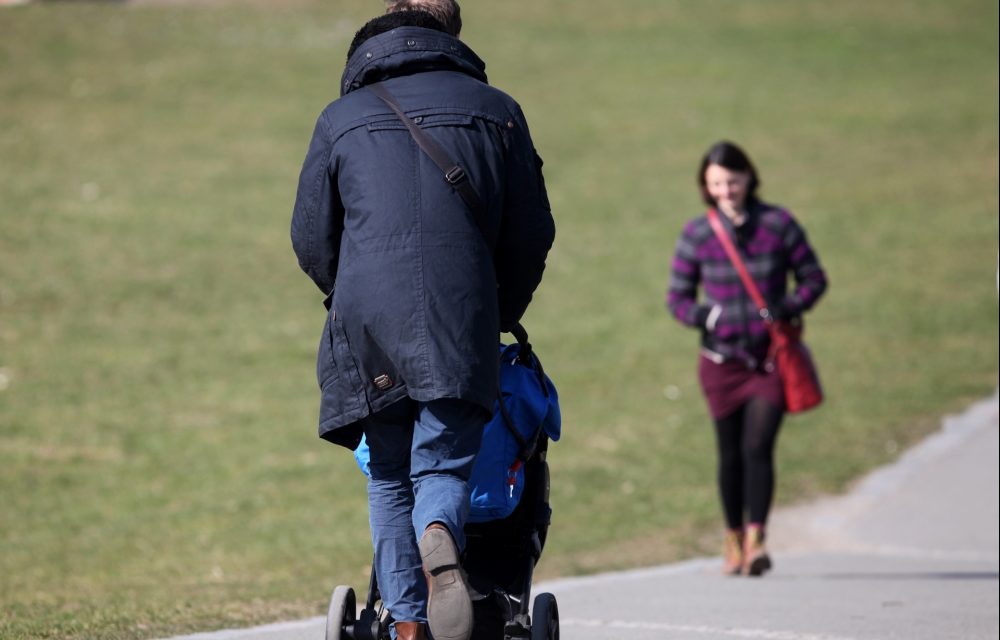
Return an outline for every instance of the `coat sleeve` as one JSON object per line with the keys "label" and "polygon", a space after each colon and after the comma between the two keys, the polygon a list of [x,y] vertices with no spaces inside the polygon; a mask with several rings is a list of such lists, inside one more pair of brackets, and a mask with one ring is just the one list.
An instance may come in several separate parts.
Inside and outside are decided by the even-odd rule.
{"label": "coat sleeve", "polygon": [[702,328],[710,310],[710,306],[697,303],[697,292],[701,277],[701,266],[697,254],[697,245],[694,232],[696,222],[692,220],[685,227],[676,244],[676,248],[671,264],[671,274],[666,296],[666,305],[671,314],[682,324],[692,327]]}
{"label": "coat sleeve", "polygon": [[509,127],[505,169],[504,206],[494,256],[497,280],[501,331],[508,331],[521,319],[531,300],[533,294],[541,280],[546,258],[554,240],[555,227],[542,174],[542,160],[535,151],[524,116],[518,107]]}
{"label": "coat sleeve", "polygon": [[825,291],[828,285],[827,277],[801,226],[789,215],[783,238],[785,249],[796,283],[796,288],[781,302],[788,313],[797,315],[812,308]]}
{"label": "coat sleeve", "polygon": [[336,169],[333,163],[332,140],[322,114],[318,120],[301,170],[291,224],[291,241],[300,266],[326,296],[331,293],[336,279],[341,237],[343,232],[344,210],[336,185]]}

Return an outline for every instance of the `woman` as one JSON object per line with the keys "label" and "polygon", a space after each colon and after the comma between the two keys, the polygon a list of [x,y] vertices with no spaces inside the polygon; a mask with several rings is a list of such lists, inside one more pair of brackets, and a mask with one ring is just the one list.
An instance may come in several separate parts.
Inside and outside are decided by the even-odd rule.
{"label": "woman", "polygon": [[[718,452],[718,484],[727,527],[724,549],[724,574],[759,576],[772,566],[764,545],[765,528],[774,490],[774,449],[785,406],[780,378],[767,358],[770,339],[767,326],[712,229],[706,214],[688,222],[677,244],[667,296],[668,309],[683,324],[701,330],[699,377],[715,427]],[[702,160],[697,178],[704,201],[716,211],[767,302],[772,317],[794,321],[815,304],[826,288],[827,279],[801,227],[786,209],[760,201],[757,191],[761,182],[748,156],[737,145],[723,141],[712,146]],[[787,283],[789,270],[794,274],[796,285],[789,293]],[[703,300],[696,298],[699,285],[703,287]]]}

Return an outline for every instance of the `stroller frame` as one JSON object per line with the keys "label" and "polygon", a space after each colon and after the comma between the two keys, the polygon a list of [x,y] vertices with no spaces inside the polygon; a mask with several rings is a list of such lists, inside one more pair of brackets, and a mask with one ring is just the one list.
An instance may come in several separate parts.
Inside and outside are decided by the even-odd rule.
{"label": "stroller frame", "polygon": [[[559,620],[556,599],[551,593],[537,594],[529,615],[533,573],[545,543],[552,513],[549,503],[549,472],[547,460],[548,438],[541,423],[529,442],[519,433],[505,407],[502,396],[498,393],[498,405],[509,430],[522,449],[519,458],[524,464],[524,490],[518,504],[510,515],[502,519],[466,524],[465,531],[467,542],[461,561],[473,591],[474,627],[472,636],[474,640],[559,640]],[[341,585],[334,588],[327,614],[326,640],[390,640],[391,616],[382,603],[373,561],[365,607],[358,613],[354,589]],[[529,363],[545,387],[545,375],[540,362],[534,354],[525,329],[518,323],[511,331],[520,346],[518,360]],[[496,549],[504,549],[517,555],[522,564],[501,561]]]}

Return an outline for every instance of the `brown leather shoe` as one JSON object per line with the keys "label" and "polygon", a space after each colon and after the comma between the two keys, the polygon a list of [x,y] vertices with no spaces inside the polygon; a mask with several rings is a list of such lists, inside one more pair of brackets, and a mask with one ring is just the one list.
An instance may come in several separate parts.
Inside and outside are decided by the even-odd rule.
{"label": "brown leather shoe", "polygon": [[473,626],[473,611],[470,586],[460,565],[458,549],[448,529],[439,523],[432,523],[426,529],[419,542],[424,572],[428,585],[427,615],[429,628],[435,640],[470,640]]}
{"label": "brown leather shoe", "polygon": [[397,640],[426,640],[425,627],[423,623],[415,622],[395,622],[394,625]]}

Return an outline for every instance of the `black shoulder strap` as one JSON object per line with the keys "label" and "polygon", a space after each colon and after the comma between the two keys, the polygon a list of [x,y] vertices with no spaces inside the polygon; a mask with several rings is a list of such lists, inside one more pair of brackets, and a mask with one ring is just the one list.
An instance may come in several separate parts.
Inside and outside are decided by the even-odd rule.
{"label": "black shoulder strap", "polygon": [[464,169],[450,158],[448,153],[432,138],[423,131],[412,119],[407,116],[393,96],[380,82],[368,86],[372,92],[390,107],[397,115],[409,131],[415,141],[423,151],[440,169],[443,173],[444,180],[452,186],[458,193],[467,206],[472,212],[481,230],[483,225],[482,208],[477,192],[470,182]]}

